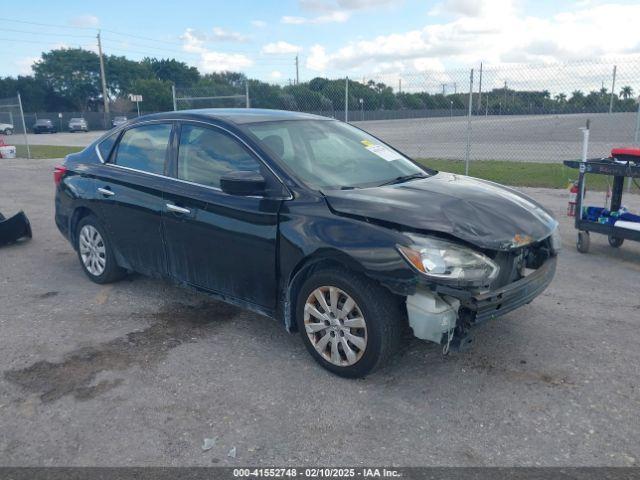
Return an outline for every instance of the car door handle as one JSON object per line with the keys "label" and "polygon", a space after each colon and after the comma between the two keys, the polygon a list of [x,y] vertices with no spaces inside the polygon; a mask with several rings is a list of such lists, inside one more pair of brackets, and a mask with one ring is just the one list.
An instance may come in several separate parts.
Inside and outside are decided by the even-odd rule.
{"label": "car door handle", "polygon": [[173,212],[183,214],[188,214],[192,212],[189,209],[181,207],[178,206],[173,204],[167,203],[166,206],[167,210]]}
{"label": "car door handle", "polygon": [[103,188],[101,187],[97,189],[99,193],[100,193],[107,196],[111,196],[115,195],[115,192],[107,188]]}

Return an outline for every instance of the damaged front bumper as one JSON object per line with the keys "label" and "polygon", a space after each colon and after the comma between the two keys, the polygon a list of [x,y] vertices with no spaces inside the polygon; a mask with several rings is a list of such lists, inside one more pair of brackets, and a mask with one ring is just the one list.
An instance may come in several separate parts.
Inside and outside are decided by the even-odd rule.
{"label": "damaged front bumper", "polygon": [[27,217],[22,210],[15,215],[9,218],[5,218],[0,212],[0,246],[14,243],[23,238],[32,238],[32,233],[30,223]]}
{"label": "damaged front bumper", "polygon": [[470,326],[508,313],[530,302],[544,291],[551,282],[556,271],[557,257],[549,257],[543,265],[523,278],[500,288],[487,292],[475,294],[466,290],[437,285],[433,291],[422,287],[413,295],[408,296],[406,301],[409,324],[412,328],[416,337],[448,346],[450,342],[459,343]]}

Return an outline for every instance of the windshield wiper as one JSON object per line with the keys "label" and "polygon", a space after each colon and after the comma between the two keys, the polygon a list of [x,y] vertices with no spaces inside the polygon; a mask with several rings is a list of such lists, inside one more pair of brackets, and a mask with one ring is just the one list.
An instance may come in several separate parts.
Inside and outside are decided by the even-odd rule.
{"label": "windshield wiper", "polygon": [[425,173],[421,172],[400,176],[388,181],[381,184],[378,186],[383,186],[402,183],[413,179],[423,178],[427,178],[428,177]]}

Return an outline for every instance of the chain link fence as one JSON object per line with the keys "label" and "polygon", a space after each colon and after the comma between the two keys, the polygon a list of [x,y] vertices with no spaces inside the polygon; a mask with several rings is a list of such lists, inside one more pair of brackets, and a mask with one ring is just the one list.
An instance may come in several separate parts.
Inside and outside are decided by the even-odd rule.
{"label": "chain link fence", "polygon": [[[640,127],[640,112],[637,97],[640,92],[640,56],[631,55],[622,59],[536,65],[513,65],[506,67],[478,66],[473,69],[427,71],[418,73],[384,74],[354,78],[314,78],[306,82],[274,84],[245,79],[243,75],[230,75],[224,85],[219,82],[187,87],[171,87],[174,110],[199,108],[248,107],[300,111],[345,120],[381,138],[412,157],[442,169],[449,169],[513,184],[521,183],[529,168],[532,173],[524,184],[536,185],[536,176],[547,178],[539,184],[563,186],[576,174],[562,166],[562,160],[580,158],[582,138],[581,128],[590,120],[589,157],[607,156],[612,147],[637,144]],[[70,118],[79,116],[86,119],[91,129],[101,129],[104,122],[103,112],[38,112],[25,115],[27,129],[36,119],[49,118],[63,131]],[[0,117],[17,117],[17,109],[0,107]],[[136,116],[136,112],[123,114],[130,118]],[[6,105],[13,105],[15,101],[7,98]],[[122,114],[111,112],[111,118]]]}
{"label": "chain link fence", "polygon": [[16,155],[20,157],[30,158],[31,156],[27,133],[27,129],[23,112],[20,94],[14,97],[0,98],[0,145],[3,143],[16,147]]}

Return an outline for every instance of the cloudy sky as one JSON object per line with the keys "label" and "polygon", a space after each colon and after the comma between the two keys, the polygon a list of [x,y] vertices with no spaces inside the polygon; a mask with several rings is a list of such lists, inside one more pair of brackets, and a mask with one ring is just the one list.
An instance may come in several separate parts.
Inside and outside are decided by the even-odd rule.
{"label": "cloudy sky", "polygon": [[243,71],[251,76],[274,82],[286,82],[295,76],[294,58],[299,55],[301,81],[317,75],[340,76],[347,74],[357,78],[361,76],[465,69],[482,61],[486,65],[567,62],[620,59],[640,53],[640,1],[492,0],[337,0],[205,1],[185,0],[165,4],[155,1],[119,1],[99,2],[85,1],[23,2],[19,8],[5,9],[0,15],[3,27],[0,31],[0,76],[28,73],[32,62],[45,50],[62,46],[80,46],[95,50],[95,33],[101,28],[105,53],[123,55],[135,59],[150,56],[177,58],[197,67],[203,72],[229,69]]}

